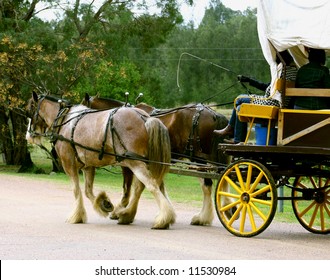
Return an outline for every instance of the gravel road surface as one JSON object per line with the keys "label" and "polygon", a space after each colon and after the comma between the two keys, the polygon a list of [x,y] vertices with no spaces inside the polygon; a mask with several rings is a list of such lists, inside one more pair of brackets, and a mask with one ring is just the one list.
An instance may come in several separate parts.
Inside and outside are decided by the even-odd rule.
{"label": "gravel road surface", "polygon": [[[73,203],[73,194],[69,184],[59,183],[50,179],[34,180],[16,175],[6,175],[0,174],[0,259],[5,260],[142,260],[242,260],[250,259],[257,260],[330,260],[330,236],[316,235],[308,232],[297,222],[292,224],[276,222],[276,218],[262,234],[252,238],[239,238],[232,235],[224,229],[216,217],[212,226],[190,226],[190,219],[199,210],[189,205],[174,203],[178,221],[168,230],[154,230],[150,229],[158,209],[155,200],[142,198],[140,202],[138,212],[134,223],[130,225],[119,225],[114,221],[107,218],[101,218],[94,212],[89,201],[85,199],[88,218],[88,224],[71,224],[65,223],[66,217],[70,214]],[[113,203],[118,203],[121,194],[107,191]]]}

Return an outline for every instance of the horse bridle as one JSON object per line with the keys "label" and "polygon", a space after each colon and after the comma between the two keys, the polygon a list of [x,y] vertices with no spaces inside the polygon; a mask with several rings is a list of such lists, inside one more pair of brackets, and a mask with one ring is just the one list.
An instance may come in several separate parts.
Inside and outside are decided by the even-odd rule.
{"label": "horse bridle", "polygon": [[[34,113],[32,118],[31,119],[30,127],[28,131],[30,133],[31,137],[45,136],[49,136],[48,135],[47,133],[39,133],[35,131],[35,127],[38,122],[38,117],[40,120],[40,121],[46,124],[46,122],[45,120],[39,113],[41,105],[42,102],[46,99],[54,101],[57,101],[60,105],[60,109],[58,115],[60,115],[62,110],[68,106],[67,102],[61,99],[57,100],[54,100],[46,95],[42,95],[39,97],[38,95],[37,107],[36,111]],[[64,102],[65,106],[62,105]],[[33,124],[33,120],[35,120],[35,121]]]}
{"label": "horse bridle", "polygon": [[40,118],[42,122],[46,123],[42,116],[39,114],[40,108],[42,102],[45,98],[47,96],[42,95],[39,99],[39,96],[38,99],[37,108],[32,116],[32,118],[30,118],[30,123],[28,131],[32,138],[33,137],[43,136],[46,134],[44,133],[39,133],[35,131],[35,127],[38,122],[38,117]]}

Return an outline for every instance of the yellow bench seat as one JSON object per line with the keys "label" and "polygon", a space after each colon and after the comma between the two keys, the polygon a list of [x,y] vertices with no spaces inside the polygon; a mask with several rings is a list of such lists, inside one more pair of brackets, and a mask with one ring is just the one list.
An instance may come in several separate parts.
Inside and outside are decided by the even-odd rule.
{"label": "yellow bench seat", "polygon": [[261,105],[257,104],[243,103],[240,107],[240,111],[238,112],[239,120],[245,122],[250,121],[251,118],[272,119],[277,119],[278,115],[279,108],[275,106]]}
{"label": "yellow bench seat", "polygon": [[266,145],[270,144],[269,143],[270,136],[271,126],[273,120],[277,120],[278,116],[279,108],[275,106],[264,105],[245,103],[244,103],[240,105],[240,110],[237,112],[239,120],[242,122],[249,122],[249,126],[246,138],[244,144],[246,144],[250,136],[251,131],[254,123],[256,122],[260,122],[260,120],[268,120],[268,125]]}

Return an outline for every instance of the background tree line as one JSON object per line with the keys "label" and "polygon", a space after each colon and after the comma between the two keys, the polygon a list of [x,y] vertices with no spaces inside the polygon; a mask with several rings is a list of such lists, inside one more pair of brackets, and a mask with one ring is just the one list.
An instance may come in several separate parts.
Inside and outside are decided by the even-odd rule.
{"label": "background tree line", "polygon": [[[231,102],[243,89],[237,82],[237,73],[252,76],[268,82],[269,76],[268,66],[263,58],[257,37],[256,18],[256,10],[234,11],[224,6],[220,0],[212,0],[200,25],[196,27],[193,22],[185,25],[176,0],[155,0],[154,4],[158,7],[157,12],[150,11],[150,2],[140,1],[138,6],[135,1],[105,0],[101,1],[59,0],[1,0],[0,6],[0,150],[6,164],[32,166],[25,139],[26,121],[23,109],[33,90],[40,94],[50,94],[63,97],[75,102],[80,102],[85,93],[124,100],[124,93],[129,91],[131,104],[140,92],[144,94],[143,101],[159,108],[165,108],[198,102],[220,104]],[[63,14],[56,20],[48,21],[38,18],[42,3],[42,9],[59,9]],[[185,0],[191,5],[193,0]]]}

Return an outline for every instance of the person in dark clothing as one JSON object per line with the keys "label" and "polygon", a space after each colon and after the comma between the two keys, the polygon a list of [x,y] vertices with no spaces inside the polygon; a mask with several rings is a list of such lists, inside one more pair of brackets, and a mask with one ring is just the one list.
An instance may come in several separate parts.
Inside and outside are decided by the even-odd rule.
{"label": "person in dark clothing", "polygon": [[[309,63],[305,64],[298,70],[296,80],[295,87],[300,88],[330,88],[330,78],[329,69],[325,66],[326,59],[326,55],[324,50],[320,49],[309,49]],[[317,97],[309,96],[307,97],[295,97],[294,104],[294,109],[310,109],[314,110],[321,109],[330,109],[330,98],[324,97]]]}

